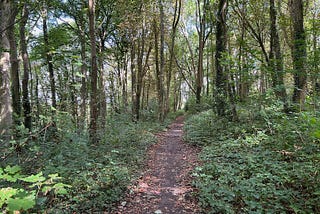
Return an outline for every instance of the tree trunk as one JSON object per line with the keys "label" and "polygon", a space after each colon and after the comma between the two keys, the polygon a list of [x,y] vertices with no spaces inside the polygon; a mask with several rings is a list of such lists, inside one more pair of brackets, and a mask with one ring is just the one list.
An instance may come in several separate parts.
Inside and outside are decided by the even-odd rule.
{"label": "tree trunk", "polygon": [[35,94],[36,110],[37,108],[36,113],[37,125],[39,125],[40,114],[41,106],[40,108],[39,92],[39,77],[37,73],[35,75],[36,82],[35,85]]}
{"label": "tree trunk", "polygon": [[51,94],[51,104],[54,109],[56,109],[57,106],[56,101],[56,96],[55,77],[53,67],[53,59],[50,48],[48,33],[47,22],[48,10],[47,12],[46,4],[42,10],[43,28],[44,45],[45,47],[46,61],[48,68],[50,82]]}
{"label": "tree trunk", "polygon": [[181,10],[182,3],[181,0],[175,0],[174,15],[173,21],[172,24],[171,41],[170,48],[170,54],[169,65],[167,75],[166,95],[166,112],[167,114],[170,110],[170,89],[172,74],[173,63],[174,57],[174,52],[176,33],[177,29],[180,18]]}
{"label": "tree trunk", "polygon": [[86,59],[87,61],[86,52],[86,40],[85,33],[83,27],[84,26],[80,26],[80,37],[81,57],[81,76],[82,74],[81,81],[80,95],[81,97],[80,116],[80,120],[81,122],[79,127],[83,129],[86,127],[87,117],[87,100],[88,96],[87,87],[87,70]]}
{"label": "tree trunk", "polygon": [[304,22],[303,15],[303,4],[302,0],[290,0],[289,3],[290,10],[293,27],[293,59],[294,81],[294,90],[292,99],[294,103],[302,109],[303,109],[305,101],[307,85],[306,57],[307,56],[306,49],[306,37],[303,22]]}
{"label": "tree trunk", "polygon": [[73,121],[76,127],[78,126],[79,122],[78,122],[79,120],[77,112],[78,112],[78,102],[76,98],[76,91],[75,84],[76,86],[75,71],[74,66],[75,65],[71,64],[71,85],[70,83],[69,87],[71,102],[72,116],[74,120],[75,121]]}
{"label": "tree trunk", "polygon": [[217,20],[216,39],[216,87],[217,91],[216,95],[216,104],[217,112],[219,116],[225,116],[227,108],[228,87],[227,78],[226,68],[223,64],[224,56],[222,56],[226,53],[227,37],[227,27],[226,22],[227,14],[228,0],[219,0],[218,16]]}
{"label": "tree trunk", "polygon": [[[165,117],[165,111],[166,113],[165,105],[165,101],[164,96],[165,98],[164,79],[165,62],[164,49],[165,42],[164,39],[164,33],[165,35],[164,28],[164,11],[163,4],[162,0],[159,0],[160,18],[160,59],[159,76],[160,86],[161,86],[159,89],[159,119],[162,123],[164,121]],[[168,88],[168,92],[167,96],[169,97],[169,93],[170,89]],[[169,78],[168,81],[171,81],[171,73]],[[170,82],[168,86],[169,87],[170,87]]]}
{"label": "tree trunk", "polygon": [[274,0],[270,0],[270,24],[271,22],[270,31],[271,29],[270,36],[271,34],[270,43],[269,66],[272,70],[273,78],[273,88],[275,89],[277,97],[281,99],[284,103],[284,107],[285,111],[287,110],[286,91],[284,84],[284,80],[283,59],[281,51],[280,41],[278,32],[277,23],[277,14],[275,6]]}
{"label": "tree trunk", "polygon": [[131,51],[130,55],[131,59],[131,88],[132,106],[132,120],[137,123],[139,111],[136,107],[137,107],[137,102],[136,100],[137,96],[136,75],[135,60],[136,50],[135,46],[135,42],[133,41],[131,45]]}
{"label": "tree trunk", "polygon": [[204,73],[203,68],[204,50],[206,37],[205,33],[206,27],[206,10],[207,0],[204,0],[202,8],[202,15],[201,12],[201,7],[200,0],[197,0],[197,6],[198,10],[197,14],[198,18],[199,26],[197,30],[198,32],[198,46],[199,44],[198,51],[198,63],[196,81],[196,102],[199,104],[201,101],[201,95],[203,84],[203,77]]}
{"label": "tree trunk", "polygon": [[24,126],[30,130],[31,130],[32,126],[31,107],[29,96],[28,84],[29,80],[29,72],[30,74],[29,65],[29,58],[27,50],[26,33],[26,26],[28,19],[29,14],[28,7],[26,3],[24,3],[24,4],[21,16],[22,16],[20,23],[20,41],[21,53],[23,61],[23,67],[24,73],[23,71],[22,90],[23,100],[22,102],[24,114]]}
{"label": "tree trunk", "polygon": [[0,47],[1,53],[0,51],[1,56],[0,60],[0,135],[9,137],[9,130],[12,124],[12,107],[11,102],[12,102],[10,94],[10,66],[9,68],[10,61],[10,57],[9,48],[10,50],[9,40],[6,34],[5,29],[8,25],[9,21],[10,9],[10,5],[9,1],[0,1],[0,13],[1,21],[0,25],[1,39]]}
{"label": "tree trunk", "polygon": [[127,83],[128,81],[127,82],[128,76],[128,66],[127,59],[126,54],[123,60],[123,68],[124,72],[122,78],[122,96],[123,108],[125,111],[125,112],[127,111],[128,101]]}
{"label": "tree trunk", "polygon": [[157,93],[158,103],[158,118],[161,122],[163,118],[163,95],[163,80],[161,72],[162,71],[161,68],[159,57],[159,33],[157,23],[155,19],[154,22],[154,40],[155,50],[154,55],[155,53],[156,78]]}
{"label": "tree trunk", "polygon": [[[100,34],[100,38],[99,57],[100,70],[99,81],[99,117],[100,115],[99,121],[102,129],[106,128],[105,127],[106,121],[107,108],[106,97],[105,87],[104,72],[104,67],[103,54],[105,50],[104,43],[105,39],[102,34],[101,36]],[[113,90],[111,93],[114,95],[115,95],[114,88],[113,86]],[[112,97],[114,97],[114,102],[116,102],[115,96]],[[113,106],[114,108],[115,110],[115,106]],[[112,84],[113,85],[113,81]]]}
{"label": "tree trunk", "polygon": [[10,52],[11,74],[11,89],[12,101],[13,113],[13,117],[15,124],[20,124],[21,110],[20,88],[19,71],[19,64],[18,57],[16,40],[15,35],[15,25],[14,25],[17,13],[18,13],[17,7],[11,3],[10,7],[10,11],[9,26],[6,32],[9,40],[10,48]]}
{"label": "tree trunk", "polygon": [[97,98],[98,100],[97,93],[97,82],[98,76],[97,55],[96,46],[95,25],[95,0],[88,0],[89,12],[89,32],[90,36],[91,56],[91,73],[90,77],[91,81],[91,91],[90,96],[91,94],[90,105],[90,123],[89,132],[90,142],[93,143],[97,143],[98,139],[97,134],[97,123],[98,117]]}

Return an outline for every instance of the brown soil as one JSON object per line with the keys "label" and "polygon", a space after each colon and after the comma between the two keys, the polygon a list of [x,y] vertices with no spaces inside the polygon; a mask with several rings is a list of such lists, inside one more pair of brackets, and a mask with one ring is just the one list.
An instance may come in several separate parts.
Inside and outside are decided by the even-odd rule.
{"label": "brown soil", "polygon": [[136,184],[129,187],[129,192],[126,199],[125,199],[120,203],[116,212],[112,212],[116,214],[169,214],[174,213],[178,214],[193,213],[200,213],[200,209],[197,205],[194,194],[196,190],[192,188],[191,183],[192,178],[190,174],[192,169],[198,164],[197,157],[198,149],[184,143],[182,139],[183,131],[182,132],[183,122],[183,117],[179,117],[174,123],[170,125],[167,131],[162,133],[157,134],[158,142],[149,149],[148,154],[146,167],[141,178],[137,180]]}

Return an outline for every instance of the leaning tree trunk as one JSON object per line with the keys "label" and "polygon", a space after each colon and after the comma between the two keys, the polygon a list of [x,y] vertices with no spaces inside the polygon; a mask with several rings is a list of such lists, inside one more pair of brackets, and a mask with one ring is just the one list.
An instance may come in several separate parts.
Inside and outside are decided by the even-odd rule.
{"label": "leaning tree trunk", "polygon": [[98,117],[97,98],[98,100],[97,91],[97,80],[98,76],[97,55],[96,46],[95,25],[95,21],[94,23],[95,15],[95,0],[89,0],[88,4],[89,6],[89,32],[90,36],[91,54],[91,91],[90,96],[91,94],[90,105],[90,123],[89,132],[90,142],[92,143],[96,143],[98,139],[97,136],[97,123]]}
{"label": "leaning tree trunk", "polygon": [[304,105],[305,101],[307,84],[306,57],[307,53],[306,52],[306,37],[303,24],[304,20],[303,15],[303,0],[290,0],[289,3],[292,22],[293,28],[293,58],[294,80],[294,90],[292,99],[294,103],[302,109]]}
{"label": "leaning tree trunk", "polygon": [[23,98],[22,102],[24,114],[24,123],[25,127],[31,130],[32,126],[31,107],[29,96],[28,86],[30,69],[29,68],[29,58],[27,50],[26,33],[26,26],[28,19],[29,13],[28,8],[26,2],[23,7],[22,13],[22,17],[20,23],[20,42],[21,52],[23,63],[23,73],[22,88],[22,92]]}
{"label": "leaning tree trunk", "polygon": [[10,94],[10,57],[9,48],[10,50],[9,40],[5,31],[8,25],[9,21],[10,9],[10,5],[9,1],[0,1],[0,15],[1,19],[0,28],[1,35],[0,46],[0,75],[0,135],[5,136],[9,136],[9,130],[12,124],[12,107],[11,102],[12,102]]}
{"label": "leaning tree trunk", "polygon": [[228,0],[220,0],[219,3],[217,22],[216,31],[216,96],[216,109],[219,116],[225,116],[227,108],[228,87],[227,78],[226,67],[223,63],[224,57],[223,55],[226,53],[227,39],[227,29],[226,20],[227,14]]}

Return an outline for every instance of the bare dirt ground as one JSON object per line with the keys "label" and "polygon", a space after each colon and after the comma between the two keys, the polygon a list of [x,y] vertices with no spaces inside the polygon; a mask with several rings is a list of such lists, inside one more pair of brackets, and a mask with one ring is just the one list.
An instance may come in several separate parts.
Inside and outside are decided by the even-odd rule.
{"label": "bare dirt ground", "polygon": [[192,178],[190,174],[192,169],[198,164],[197,156],[198,152],[198,149],[184,143],[182,139],[183,131],[182,132],[183,122],[183,117],[178,117],[174,123],[170,125],[167,131],[157,134],[158,143],[149,148],[146,166],[141,177],[135,184],[129,187],[129,192],[126,199],[121,202],[114,214],[169,214],[173,213],[178,214],[188,214],[201,213],[196,201],[194,194],[196,190],[191,187]]}

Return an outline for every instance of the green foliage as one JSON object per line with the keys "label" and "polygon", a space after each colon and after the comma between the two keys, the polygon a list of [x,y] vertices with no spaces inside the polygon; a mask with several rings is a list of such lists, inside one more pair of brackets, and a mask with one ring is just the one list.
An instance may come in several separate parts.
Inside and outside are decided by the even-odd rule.
{"label": "green foliage", "polygon": [[196,103],[196,98],[193,96],[191,96],[186,102],[185,107],[185,111],[190,114],[193,114],[204,111],[211,109],[213,105],[213,99],[212,97],[208,97],[204,96],[201,98],[201,104]]}
{"label": "green foliage", "polygon": [[[6,157],[6,164],[21,162],[24,170],[34,174],[30,176],[23,176],[20,180],[11,174],[7,175],[8,179],[26,184],[30,190],[41,189],[41,193],[39,197],[35,197],[35,205],[32,210],[50,213],[70,213],[75,212],[79,213],[92,212],[110,211],[114,203],[120,200],[132,179],[136,176],[139,168],[144,160],[146,150],[151,144],[156,142],[156,138],[152,133],[162,130],[165,126],[158,124],[158,120],[140,121],[134,124],[131,120],[131,115],[121,114],[112,115],[108,118],[104,132],[100,131],[101,142],[93,145],[88,142],[87,133],[78,131],[71,121],[72,117],[66,113],[57,111],[55,116],[56,126],[54,132],[49,129],[44,130],[40,132],[42,129],[35,130],[34,138],[30,138],[24,143],[23,152],[17,157],[15,151]],[[50,179],[56,180],[54,175],[49,175],[57,172],[65,178],[64,182],[71,186],[66,195],[64,184],[55,182],[50,185],[40,185]],[[54,200],[47,200],[50,198],[46,194],[54,195],[65,194],[63,198],[55,197]],[[42,117],[44,126],[51,123],[51,117]],[[49,176],[47,177],[37,173],[40,171]],[[8,168],[7,170],[15,171],[15,168]],[[163,124],[169,124],[169,120]]]}
{"label": "green foliage", "polygon": [[210,110],[191,117],[186,121],[185,130],[185,139],[192,144],[205,146],[201,154],[203,165],[197,168],[194,172],[196,179],[195,184],[199,191],[200,202],[208,214],[209,213],[320,213],[319,198],[320,181],[319,168],[319,158],[320,146],[317,134],[320,127],[318,116],[310,113],[303,113],[287,115],[277,111],[278,107],[272,106],[251,114],[244,108],[239,110],[240,123],[232,122],[218,117]]}
{"label": "green foliage", "polygon": [[21,174],[21,168],[18,166],[8,166],[4,168],[0,168],[0,179],[1,183],[0,190],[0,209],[3,208],[3,211],[7,211],[11,212],[16,211],[27,211],[35,207],[41,205],[39,202],[45,203],[46,202],[53,197],[57,195],[64,195],[68,194],[67,189],[71,187],[71,186],[57,181],[62,179],[56,174],[52,174],[45,177],[42,172],[32,175],[28,176]]}

